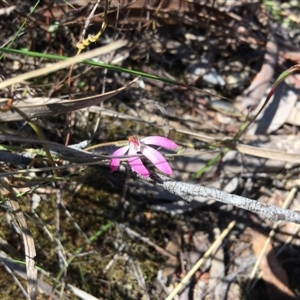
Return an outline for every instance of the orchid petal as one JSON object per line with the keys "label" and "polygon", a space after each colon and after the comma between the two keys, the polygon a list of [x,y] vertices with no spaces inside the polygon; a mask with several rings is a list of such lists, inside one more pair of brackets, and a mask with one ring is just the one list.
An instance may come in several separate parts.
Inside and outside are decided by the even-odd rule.
{"label": "orchid petal", "polygon": [[158,169],[166,174],[170,175],[172,174],[172,170],[170,166],[166,160],[162,155],[162,154],[153,148],[152,148],[148,146],[143,146],[142,148],[141,146],[141,151]]}
{"label": "orchid petal", "polygon": [[[145,177],[149,177],[149,172],[143,164],[140,158],[138,157],[128,157],[128,161],[133,170],[137,173]],[[129,151],[128,155],[134,155],[138,153],[133,149],[130,148]]]}
{"label": "orchid petal", "polygon": [[[117,171],[119,167],[121,159],[122,158],[112,158],[110,162],[110,167],[112,171]],[[131,146],[127,146],[123,147],[115,151],[112,155],[113,157],[116,156],[122,156],[127,152],[130,147]]]}
{"label": "orchid petal", "polygon": [[141,139],[141,142],[145,144],[147,144],[159,146],[169,149],[173,149],[177,147],[178,145],[171,140],[167,138],[159,136],[151,136]]}

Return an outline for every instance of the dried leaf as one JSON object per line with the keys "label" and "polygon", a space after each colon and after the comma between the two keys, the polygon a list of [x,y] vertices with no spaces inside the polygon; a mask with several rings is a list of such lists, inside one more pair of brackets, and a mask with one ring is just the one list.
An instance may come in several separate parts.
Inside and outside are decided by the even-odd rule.
{"label": "dried leaf", "polygon": [[[287,77],[277,88],[274,94],[266,106],[262,111],[257,119],[251,125],[247,131],[248,134],[263,134],[270,133],[275,131],[279,128],[285,123],[294,107],[297,101],[299,93],[299,89],[293,88],[291,78]],[[265,99],[262,99],[261,104],[265,103]]]}
{"label": "dried leaf", "polygon": [[176,270],[179,265],[179,262],[177,258],[178,253],[181,251],[181,239],[178,233],[176,232],[174,232],[174,234],[172,238],[172,240],[170,240],[166,247],[166,251],[170,252],[170,253],[174,254],[174,256],[170,256],[168,260],[166,261],[165,266],[163,270],[163,278],[166,278],[175,273]]}
{"label": "dried leaf", "polygon": [[[288,286],[288,280],[287,275],[285,271],[278,260],[271,244],[268,245],[264,254],[262,257],[259,265],[262,272],[262,276],[267,286],[267,291],[270,296],[270,299],[276,300],[285,299],[296,299],[295,295]],[[267,237],[260,233],[254,230],[251,230],[253,238],[253,249],[257,258],[261,255],[261,250],[264,246],[266,242]]]}
{"label": "dried leaf", "polygon": [[[270,36],[270,40],[268,42],[266,46],[266,50],[262,67],[260,71],[256,76],[249,87],[244,91],[241,105],[238,105],[241,111],[245,109],[246,107],[253,106],[257,105],[262,98],[265,92],[270,85],[270,81],[272,80],[274,73],[274,69],[277,63],[278,49],[277,45],[273,36]],[[241,98],[240,96],[238,100]]]}
{"label": "dried leaf", "polygon": [[[27,117],[32,118],[42,117],[50,115],[55,115],[65,113],[84,108],[94,105],[96,105],[115,96],[137,81],[137,78],[136,78],[126,86],[103,94],[88,97],[72,100],[62,100],[58,98],[33,98],[24,100],[20,100],[14,101],[13,106],[24,113]],[[23,118],[17,111],[13,109],[5,112],[0,112],[0,122],[13,121],[22,120]]]}

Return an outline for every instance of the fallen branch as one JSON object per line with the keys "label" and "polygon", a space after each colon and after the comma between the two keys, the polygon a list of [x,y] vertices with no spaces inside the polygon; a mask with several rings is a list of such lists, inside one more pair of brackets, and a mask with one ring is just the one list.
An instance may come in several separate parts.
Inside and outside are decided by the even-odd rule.
{"label": "fallen branch", "polygon": [[[187,183],[173,180],[163,175],[155,173],[155,179],[149,179],[142,176],[137,175],[139,178],[161,187],[173,194],[179,196],[188,202],[195,200],[195,197],[203,197],[212,200],[218,201],[226,204],[231,205],[259,214],[264,215],[268,219],[274,222],[281,221],[287,221],[296,223],[300,225],[300,213],[287,209],[280,208],[275,206],[266,204],[244,197],[232,194],[229,194],[225,192],[211,188],[205,187],[200,185]],[[125,166],[120,166],[121,171],[125,171]]]}

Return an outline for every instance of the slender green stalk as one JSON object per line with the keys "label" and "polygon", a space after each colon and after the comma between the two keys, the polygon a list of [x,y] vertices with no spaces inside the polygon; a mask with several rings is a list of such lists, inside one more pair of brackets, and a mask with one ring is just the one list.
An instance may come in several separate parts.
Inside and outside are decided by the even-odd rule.
{"label": "slender green stalk", "polygon": [[[139,71],[135,70],[132,70],[109,64],[108,64],[101,62],[96,62],[92,60],[86,60],[81,62],[84,64],[100,67],[102,68],[106,68],[113,71],[120,72],[151,79],[167,83],[169,84],[181,86],[188,87],[187,85],[170,79],[165,78]],[[0,52],[9,53],[19,54],[19,55],[35,57],[47,59],[60,60],[60,61],[69,59],[69,57],[62,56],[50,54],[36,52],[23,50],[12,49],[4,48],[0,48]]]}

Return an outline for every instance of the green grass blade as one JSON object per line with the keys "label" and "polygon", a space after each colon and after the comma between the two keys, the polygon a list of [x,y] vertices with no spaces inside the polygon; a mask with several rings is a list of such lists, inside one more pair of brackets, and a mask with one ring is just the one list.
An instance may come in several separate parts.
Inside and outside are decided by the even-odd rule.
{"label": "green grass blade", "polygon": [[[82,62],[84,64],[95,66],[108,69],[113,71],[126,73],[129,74],[159,81],[174,85],[182,86],[187,87],[187,85],[170,79],[165,78],[139,71],[135,70],[132,70],[113,65],[100,62],[96,62],[92,60],[87,60]],[[19,54],[19,55],[35,57],[47,59],[58,60],[66,60],[70,58],[71,57],[68,57],[56,55],[30,51],[13,49],[4,48],[0,48],[0,52],[7,53]]]}

